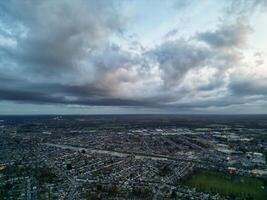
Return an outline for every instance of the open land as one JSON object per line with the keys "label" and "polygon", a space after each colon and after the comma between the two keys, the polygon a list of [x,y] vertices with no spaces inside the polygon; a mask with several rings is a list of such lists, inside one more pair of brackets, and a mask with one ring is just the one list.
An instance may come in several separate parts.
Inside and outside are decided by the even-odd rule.
{"label": "open land", "polygon": [[196,172],[197,173],[192,174],[191,178],[187,179],[186,183],[188,186],[196,188],[203,191],[210,192],[215,194],[218,193],[230,198],[237,197],[241,198],[246,199],[264,200],[267,195],[267,191],[264,187],[264,183],[262,180],[252,177],[246,177],[238,176],[231,174],[224,174],[220,172],[210,171],[205,171],[201,170]]}

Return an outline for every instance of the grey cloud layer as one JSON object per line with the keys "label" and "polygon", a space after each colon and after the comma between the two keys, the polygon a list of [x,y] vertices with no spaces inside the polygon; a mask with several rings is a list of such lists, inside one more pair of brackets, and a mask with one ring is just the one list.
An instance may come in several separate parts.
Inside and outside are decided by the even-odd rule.
{"label": "grey cloud layer", "polygon": [[211,56],[211,52],[207,48],[203,47],[197,47],[194,45],[190,45],[188,41],[181,40],[177,41],[169,41],[164,43],[152,50],[149,54],[156,59],[159,64],[162,71],[162,77],[165,83],[169,86],[184,76],[186,72],[193,68],[199,67],[204,65]]}
{"label": "grey cloud layer", "polygon": [[79,61],[91,51],[104,45],[110,35],[122,28],[122,22],[115,9],[114,1],[85,1],[79,0],[74,2],[69,0],[65,1],[32,1],[29,0],[25,1],[13,1],[1,3],[1,9],[5,25],[12,30],[17,26],[22,26],[21,30],[14,36],[17,44],[16,48],[8,49],[9,55],[32,70],[40,71],[50,73],[54,73],[56,68],[64,68],[64,70],[80,65]]}
{"label": "grey cloud layer", "polygon": [[213,32],[209,32],[201,33],[198,34],[198,39],[202,40],[213,47],[218,48],[243,47],[242,46],[246,43],[248,34],[252,31],[250,27],[240,22],[235,23],[237,24],[231,25],[224,25],[217,30]]}
{"label": "grey cloud layer", "polygon": [[[179,110],[212,107],[221,107],[244,104],[255,99],[245,99],[252,95],[261,95],[266,98],[265,82],[259,81],[229,79],[228,70],[241,65],[242,54],[239,50],[246,45],[247,37],[252,31],[248,24],[238,21],[231,23],[222,23],[216,30],[197,33],[193,38],[187,40],[183,39],[166,39],[156,47],[139,49],[134,52],[113,43],[111,38],[124,31],[126,21],[120,12],[120,5],[118,1],[92,0],[88,1],[78,0],[55,1],[51,0],[43,1],[18,1],[0,2],[0,25],[1,29],[0,34],[5,40],[13,42],[0,43],[0,100],[42,104],[69,104],[74,105],[125,106],[160,107],[168,109],[175,108]],[[196,82],[191,74],[196,74],[196,79],[200,70],[205,71],[203,80]],[[247,5],[247,7],[254,7],[264,3],[264,1],[255,1],[255,5]],[[244,1],[238,1],[243,5]],[[245,97],[242,101],[239,97]],[[183,4],[179,6],[190,6]]]}

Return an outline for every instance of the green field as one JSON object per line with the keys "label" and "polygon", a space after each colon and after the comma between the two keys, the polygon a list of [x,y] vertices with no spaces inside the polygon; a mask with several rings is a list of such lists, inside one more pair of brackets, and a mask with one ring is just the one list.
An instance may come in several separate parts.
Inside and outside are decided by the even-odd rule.
{"label": "green field", "polygon": [[228,197],[232,199],[235,197],[239,197],[243,199],[266,200],[267,193],[266,186],[263,190],[264,185],[264,181],[256,178],[250,177],[242,177],[234,175],[217,172],[209,171],[205,171],[197,171],[189,178],[185,182],[186,185],[192,188],[196,188],[198,191],[202,191],[211,193],[215,194],[217,193],[223,196]]}

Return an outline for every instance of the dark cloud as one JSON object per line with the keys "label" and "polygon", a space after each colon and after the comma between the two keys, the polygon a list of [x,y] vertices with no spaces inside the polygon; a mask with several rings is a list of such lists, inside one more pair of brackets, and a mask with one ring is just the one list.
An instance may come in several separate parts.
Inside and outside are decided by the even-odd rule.
{"label": "dark cloud", "polygon": [[[25,103],[44,104],[63,104],[76,105],[99,106],[155,106],[153,102],[147,101],[126,99],[107,96],[106,92],[100,89],[93,86],[87,85],[80,85],[80,86],[52,84],[41,84],[33,85],[35,84],[24,83],[24,87],[14,87],[4,88],[0,87],[0,99]],[[28,86],[32,86],[29,90]]]}
{"label": "dark cloud", "polygon": [[57,70],[67,70],[71,68],[78,68],[89,52],[101,47],[107,42],[110,35],[117,31],[121,30],[123,23],[116,9],[115,1],[106,1],[102,0],[98,1],[92,0],[87,1],[79,0],[74,2],[69,0],[65,1],[56,1],[51,0],[43,1],[36,1],[29,0],[25,1],[14,1],[2,2],[0,5],[0,11],[3,17],[2,19],[7,27],[3,28],[14,30],[14,37],[16,38],[17,48],[10,48],[6,50],[15,59],[28,68],[33,71],[49,74],[57,73]]}
{"label": "dark cloud", "polygon": [[[116,43],[116,39],[120,38],[125,27],[125,19],[121,12],[119,1],[91,0],[87,1],[81,0],[74,1],[32,0],[18,1],[12,0],[7,2],[0,2],[0,37],[4,38],[5,42],[0,43],[0,100],[37,104],[55,104],[93,106],[123,106],[161,108],[168,110],[189,110],[242,105],[258,100],[255,96],[267,96],[266,82],[261,79],[240,79],[230,76],[231,70],[236,72],[236,68],[242,65],[243,55],[241,51],[246,44],[248,35],[253,31],[245,21],[235,20],[235,23],[225,20],[214,30],[201,32],[188,39],[176,39],[178,27],[175,27],[163,37],[163,41],[152,47],[144,47],[137,40],[133,40],[126,37],[121,41],[127,45]],[[238,1],[229,1],[232,7],[240,6],[233,15],[237,15],[266,5],[265,1],[253,0],[249,4],[248,1],[236,0]],[[176,7],[189,9],[193,1],[176,1]],[[264,65],[264,60],[261,55],[256,54],[258,65]]]}
{"label": "dark cloud", "polygon": [[241,22],[237,22],[237,23],[232,25],[224,24],[218,29],[214,31],[210,32],[199,33],[196,38],[206,43],[212,47],[217,48],[226,48],[239,47],[243,47],[246,43],[248,34],[253,30],[247,25]]}
{"label": "dark cloud", "polygon": [[152,58],[156,59],[163,73],[162,77],[168,87],[176,83],[191,69],[203,66],[205,66],[206,61],[211,58],[211,54],[210,50],[204,47],[198,47],[194,45],[190,44],[190,41],[180,40],[175,41],[168,41],[158,46],[153,50],[148,53]]}
{"label": "dark cloud", "polygon": [[232,80],[229,85],[229,88],[232,93],[236,95],[242,96],[246,96],[259,95],[267,96],[267,81],[262,79],[258,79],[253,78],[249,79],[240,79]]}
{"label": "dark cloud", "polygon": [[82,98],[70,99],[66,97],[62,96],[58,97],[58,96],[49,95],[45,93],[36,92],[22,91],[14,91],[10,90],[0,89],[0,99],[25,103],[26,102],[36,104],[63,104],[76,105],[97,106],[154,106],[149,102],[142,101],[136,100],[123,99],[117,98],[91,98],[93,97]]}
{"label": "dark cloud", "polygon": [[169,31],[165,34],[165,37],[168,38],[175,36],[178,32],[178,29],[173,29]]}

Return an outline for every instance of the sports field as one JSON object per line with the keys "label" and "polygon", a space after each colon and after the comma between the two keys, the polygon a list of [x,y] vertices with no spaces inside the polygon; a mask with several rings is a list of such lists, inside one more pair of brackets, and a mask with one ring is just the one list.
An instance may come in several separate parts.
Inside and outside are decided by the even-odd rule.
{"label": "sports field", "polygon": [[223,196],[228,197],[234,198],[235,197],[239,197],[243,199],[266,200],[267,193],[266,186],[264,189],[264,184],[263,180],[251,177],[242,177],[234,175],[211,171],[196,171],[189,179],[184,182],[187,186],[196,188],[199,191],[209,192],[215,194],[217,193]]}

